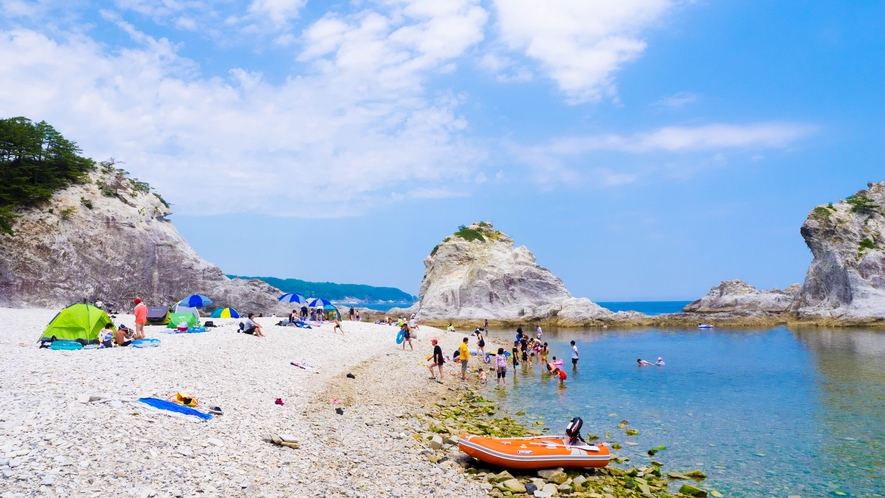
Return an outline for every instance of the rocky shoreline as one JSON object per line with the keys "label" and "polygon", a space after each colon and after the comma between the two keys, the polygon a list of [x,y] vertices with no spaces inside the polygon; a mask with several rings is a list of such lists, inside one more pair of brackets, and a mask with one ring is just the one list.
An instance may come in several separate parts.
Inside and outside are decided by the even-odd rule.
{"label": "rocky shoreline", "polygon": [[[885,328],[885,319],[868,318],[848,319],[824,318],[803,318],[795,315],[787,316],[782,315],[726,316],[713,316],[700,314],[680,313],[616,320],[599,320],[580,322],[551,319],[539,319],[530,321],[516,320],[489,320],[489,328],[494,329],[515,329],[520,326],[529,331],[533,330],[539,325],[546,330],[550,328],[600,328],[607,327],[614,330],[645,328],[666,328],[691,329],[696,328],[699,323],[710,324],[717,328],[771,328],[781,326],[794,327],[841,328]],[[425,320],[423,324],[444,329],[451,323],[458,330],[472,330],[477,326],[482,327],[485,322],[481,320]]]}

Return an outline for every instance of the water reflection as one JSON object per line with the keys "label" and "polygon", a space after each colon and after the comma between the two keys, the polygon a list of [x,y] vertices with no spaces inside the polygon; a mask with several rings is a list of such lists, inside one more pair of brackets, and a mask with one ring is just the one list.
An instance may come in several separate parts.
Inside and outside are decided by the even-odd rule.
{"label": "water reflection", "polygon": [[817,401],[819,408],[815,413],[822,454],[820,471],[827,475],[838,476],[842,482],[869,480],[881,481],[885,466],[885,432],[882,424],[885,414],[885,332],[873,331],[800,329],[792,331],[801,343],[813,351],[818,378]]}
{"label": "water reflection", "polygon": [[[538,365],[517,368],[507,392],[496,397],[504,411],[527,411],[526,422],[533,423],[543,417],[550,431],[561,431],[568,417],[581,415],[589,431],[601,435],[607,432],[625,447],[617,453],[631,459],[631,465],[648,462],[647,449],[661,444],[669,448],[655,457],[672,470],[703,469],[710,477],[703,485],[734,496],[789,495],[817,496],[836,491],[858,495],[882,495],[885,445],[885,366],[885,333],[873,331],[780,328],[771,330],[578,330],[570,329],[545,331],[543,339],[550,343],[551,354],[566,359],[567,389],[557,389],[557,382]],[[568,340],[576,339],[581,358],[577,372],[570,369]],[[636,357],[652,360],[663,355],[666,367],[636,367]],[[622,419],[629,419],[630,426],[640,430],[640,436],[628,437],[615,426]],[[487,337],[512,343],[513,331],[492,331]]]}

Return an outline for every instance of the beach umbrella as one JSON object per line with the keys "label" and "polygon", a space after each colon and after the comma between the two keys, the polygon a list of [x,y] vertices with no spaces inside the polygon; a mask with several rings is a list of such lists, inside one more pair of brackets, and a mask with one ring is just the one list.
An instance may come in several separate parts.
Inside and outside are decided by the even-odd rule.
{"label": "beach umbrella", "polygon": [[333,304],[329,301],[325,299],[320,298],[316,298],[309,302],[309,307],[323,307],[332,305]]}
{"label": "beach umbrella", "polygon": [[228,308],[219,308],[213,311],[210,317],[213,318],[240,318],[240,316],[236,310],[232,308],[226,307]]}
{"label": "beach umbrella", "polygon": [[194,294],[183,299],[178,303],[184,306],[193,307],[202,307],[210,304],[213,302],[207,297],[202,295]]}
{"label": "beach umbrella", "polygon": [[307,301],[302,295],[295,293],[288,293],[279,297],[277,300],[286,303],[292,303],[290,302],[299,303],[304,303]]}

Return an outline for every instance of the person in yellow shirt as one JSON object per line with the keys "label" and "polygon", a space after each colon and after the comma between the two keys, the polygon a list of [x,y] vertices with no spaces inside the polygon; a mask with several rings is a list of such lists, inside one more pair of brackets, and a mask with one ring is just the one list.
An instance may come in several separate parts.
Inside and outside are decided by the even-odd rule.
{"label": "person in yellow shirt", "polygon": [[462,380],[466,380],[466,374],[470,357],[470,351],[468,346],[469,338],[465,337],[462,342],[459,349],[459,359],[461,367]]}

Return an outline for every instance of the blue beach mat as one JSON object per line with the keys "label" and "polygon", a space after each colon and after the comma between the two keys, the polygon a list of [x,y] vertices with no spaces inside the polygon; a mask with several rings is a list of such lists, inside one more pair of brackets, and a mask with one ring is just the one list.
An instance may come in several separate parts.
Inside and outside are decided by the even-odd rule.
{"label": "blue beach mat", "polygon": [[146,338],[144,339],[140,339],[132,341],[131,347],[137,348],[158,347],[160,344],[160,340],[155,338]]}
{"label": "blue beach mat", "polygon": [[188,329],[188,333],[198,333],[207,332],[208,330],[207,328],[203,327],[191,327]]}
{"label": "blue beach mat", "polygon": [[139,398],[138,401],[154,408],[170,412],[176,414],[195,417],[203,421],[211,419],[212,415],[198,411],[192,408],[176,403],[156,398],[149,398]]}

